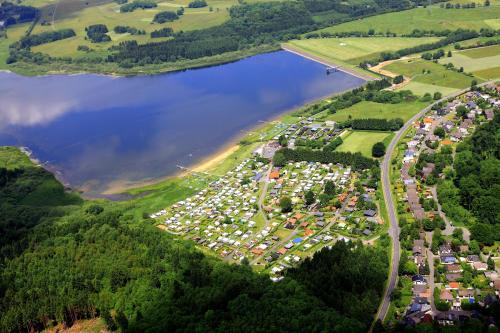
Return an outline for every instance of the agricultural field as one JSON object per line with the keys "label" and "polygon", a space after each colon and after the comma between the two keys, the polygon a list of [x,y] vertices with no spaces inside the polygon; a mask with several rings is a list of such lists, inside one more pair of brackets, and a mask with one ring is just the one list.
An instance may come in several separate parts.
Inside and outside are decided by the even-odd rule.
{"label": "agricultural field", "polygon": [[354,65],[358,65],[362,59],[371,59],[376,57],[382,52],[395,51],[401,49],[438,41],[440,39],[435,37],[417,38],[410,38],[398,37],[394,38],[384,37],[357,38],[326,38],[312,39],[294,40],[284,45],[289,45],[333,62],[339,61],[348,62]]}
{"label": "agricultural field", "polygon": [[403,87],[402,89],[408,89],[413,91],[411,84],[414,83],[420,83],[415,88],[418,90],[413,92],[420,95],[428,91],[429,92],[438,91],[444,94],[468,87],[474,79],[481,83],[482,80],[474,78],[458,72],[446,69],[444,66],[426,60],[413,58],[414,59],[404,59],[393,62],[383,67],[383,69],[394,73],[401,74],[411,79],[410,84]]}
{"label": "agricultural field", "polygon": [[441,64],[451,63],[458,68],[463,67],[466,72],[470,72],[481,79],[491,79],[497,77],[500,70],[500,45],[496,45],[492,46],[482,47],[460,51],[456,51],[452,53],[452,57],[439,59]]}
{"label": "agricultural field", "polygon": [[351,116],[351,119],[357,119],[372,118],[385,119],[402,118],[405,122],[408,120],[421,109],[425,107],[426,103],[417,101],[394,104],[386,104],[367,101],[362,101],[348,108],[339,110],[335,114],[327,115],[326,120],[332,120],[338,122],[342,122],[347,121]]}
{"label": "agricultural field", "polygon": [[379,142],[383,142],[387,145],[390,140],[394,134],[391,132],[360,131],[350,131],[347,135],[343,137],[343,143],[335,150],[343,152],[359,152],[363,155],[367,157],[372,157],[372,147],[375,143]]}
{"label": "agricultural field", "polygon": [[[208,1],[208,6],[201,8],[187,8],[190,0],[174,0],[172,1],[157,1],[158,7],[150,9],[137,9],[131,12],[120,13],[120,5],[114,2],[106,1],[97,2],[77,11],[71,6],[64,7],[62,12],[57,6],[55,12],[51,6],[45,7],[50,9],[43,9],[43,18],[50,24],[46,25],[37,24],[32,33],[35,34],[56,29],[70,28],[75,30],[76,36],[72,38],[49,43],[34,47],[33,51],[60,57],[65,56],[73,57],[88,56],[93,53],[99,55],[106,54],[109,47],[125,40],[135,40],[142,44],[151,40],[149,32],[170,26],[174,31],[184,31],[200,29],[219,25],[229,19],[228,8],[236,4],[237,0],[214,0]],[[95,24],[105,24],[110,32],[108,34],[111,38],[112,42],[92,43],[86,39],[85,27]],[[154,15],[161,11],[175,11],[182,7],[186,8],[183,15],[177,20],[162,24],[152,23]],[[30,25],[28,23],[8,28],[8,37],[11,43],[22,37]],[[115,34],[112,29],[117,25],[130,26],[145,31],[146,35]],[[87,46],[96,51],[89,53],[76,50],[79,45]],[[160,41],[168,38],[155,38],[154,41]],[[47,11],[53,15],[47,15]],[[64,9],[68,10],[66,14]]]}
{"label": "agricultural field", "polygon": [[377,32],[384,33],[388,31],[399,34],[404,34],[411,33],[414,29],[437,30],[437,31],[446,29],[455,30],[461,28],[479,30],[482,28],[487,28],[498,29],[500,24],[500,1],[491,1],[491,7],[479,7],[472,9],[448,9],[440,8],[439,5],[428,6],[427,8],[417,8],[405,11],[389,13],[370,17],[319,30],[333,33],[338,32],[361,31],[365,32],[372,28]]}

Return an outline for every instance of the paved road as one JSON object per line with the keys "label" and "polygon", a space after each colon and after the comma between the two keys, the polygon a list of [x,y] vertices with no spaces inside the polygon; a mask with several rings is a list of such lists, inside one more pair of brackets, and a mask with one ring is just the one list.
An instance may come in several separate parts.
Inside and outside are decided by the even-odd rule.
{"label": "paved road", "polygon": [[[446,101],[449,98],[455,97],[468,91],[469,87],[454,93],[445,97],[435,102],[422,110],[411,118],[396,134],[388,146],[381,168],[383,192],[388,212],[390,226],[389,227],[389,235],[392,239],[392,256],[390,264],[390,273],[387,285],[377,314],[375,320],[384,320],[388,311],[390,303],[390,296],[395,288],[398,277],[398,268],[400,256],[399,227],[393,199],[390,178],[391,157],[398,143],[405,133],[415,121],[426,114],[437,103]],[[499,78],[483,83],[477,86],[483,86],[498,81]]]}

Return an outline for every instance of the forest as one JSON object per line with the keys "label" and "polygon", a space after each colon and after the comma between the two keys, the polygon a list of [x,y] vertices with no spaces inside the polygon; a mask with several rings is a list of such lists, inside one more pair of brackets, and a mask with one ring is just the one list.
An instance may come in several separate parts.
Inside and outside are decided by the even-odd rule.
{"label": "forest", "polygon": [[378,306],[387,274],[388,262],[386,250],[382,245],[366,247],[361,244],[339,242],[329,250],[325,249],[298,267],[287,272],[284,279],[275,284],[264,274],[255,274],[247,264],[233,265],[205,255],[196,249],[192,242],[174,239],[154,226],[148,217],[140,218],[134,214],[134,203],[119,204],[106,201],[84,201],[74,194],[66,193],[62,185],[48,172],[38,167],[25,167],[12,170],[0,169],[0,332],[11,332],[38,330],[63,322],[68,325],[79,319],[101,317],[110,329],[126,332],[300,332],[365,332]]}
{"label": "forest", "polygon": [[500,124],[500,115],[496,113],[493,120],[479,126],[469,139],[458,145],[453,163],[454,172],[453,177],[438,185],[438,195],[444,211],[454,220],[471,226],[470,228],[472,237],[481,243],[489,245],[500,239],[500,229],[498,225],[500,221]]}
{"label": "forest", "polygon": [[[202,30],[175,33],[172,40],[161,42],[138,44],[134,42],[124,42],[117,48],[118,52],[111,54],[107,60],[113,62],[132,64],[143,64],[159,62],[175,61],[179,59],[195,59],[219,54],[268,43],[304,32],[314,24],[311,17],[302,4],[287,2],[278,2],[276,3],[268,3],[246,4],[230,8],[230,20],[222,25]],[[157,14],[163,16],[153,19],[157,22],[174,19],[178,15],[172,11],[169,17],[163,18],[165,11]]]}

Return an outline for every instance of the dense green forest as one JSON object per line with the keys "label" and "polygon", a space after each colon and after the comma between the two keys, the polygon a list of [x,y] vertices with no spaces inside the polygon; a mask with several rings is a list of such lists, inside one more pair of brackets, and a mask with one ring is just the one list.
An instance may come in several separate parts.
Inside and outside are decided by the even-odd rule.
{"label": "dense green forest", "polygon": [[39,330],[63,321],[70,326],[75,320],[99,316],[105,320],[109,328],[132,332],[365,332],[379,303],[387,273],[388,261],[386,251],[388,239],[383,237],[379,246],[365,247],[361,244],[347,244],[340,242],[330,250],[325,249],[298,267],[287,272],[284,279],[278,283],[273,283],[266,274],[255,274],[247,265],[231,265],[203,254],[190,242],[177,240],[153,226],[152,221],[136,217],[133,202],[120,203],[83,201],[76,195],[67,193],[51,174],[41,168],[40,167],[0,168],[0,250],[0,332]]}
{"label": "dense green forest", "polygon": [[490,245],[496,240],[500,240],[500,155],[500,114],[496,113],[492,121],[479,126],[469,139],[458,145],[453,163],[453,172],[450,177],[438,186],[439,199],[447,215],[456,221],[470,225],[472,237],[482,243]]}

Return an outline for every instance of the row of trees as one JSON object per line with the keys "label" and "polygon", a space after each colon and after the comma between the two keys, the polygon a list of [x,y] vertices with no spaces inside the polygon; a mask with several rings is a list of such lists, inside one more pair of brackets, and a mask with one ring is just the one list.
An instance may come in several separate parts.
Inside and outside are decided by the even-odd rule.
{"label": "row of trees", "polygon": [[[280,283],[272,283],[266,275],[254,273],[247,265],[230,265],[205,255],[196,249],[191,242],[176,240],[154,227],[151,221],[138,219],[133,202],[127,205],[102,202],[83,202],[77,197],[64,193],[62,185],[56,182],[58,190],[52,196],[45,183],[56,180],[43,169],[37,168],[9,171],[0,168],[0,212],[2,249],[0,277],[0,332],[38,331],[58,323],[70,325],[77,319],[100,317],[104,319],[109,329],[125,332],[325,332],[366,332],[382,295],[388,264],[385,249],[340,242],[308,259],[301,266],[289,271]],[[31,218],[33,225],[22,224]],[[328,293],[322,292],[321,288],[328,288]]]}
{"label": "row of trees", "polygon": [[17,42],[12,47],[26,48],[51,42],[59,40],[73,37],[76,35],[73,29],[61,29],[59,30],[43,32],[39,34],[34,34],[27,36],[23,37]]}
{"label": "row of trees", "polygon": [[131,12],[137,9],[148,9],[157,7],[157,3],[153,1],[147,0],[135,0],[132,2],[123,4],[120,8],[120,12]]}
{"label": "row of trees", "polygon": [[200,8],[205,7],[207,6],[207,2],[204,0],[193,0],[195,1],[191,1],[188,6],[190,8]]}
{"label": "row of trees", "polygon": [[169,27],[165,27],[157,30],[155,30],[150,33],[151,37],[152,38],[169,37],[173,35],[173,29]]}
{"label": "row of trees", "polygon": [[352,129],[357,130],[366,130],[387,131],[395,131],[400,129],[404,124],[403,119],[399,118],[389,119],[385,119],[370,118],[366,119],[356,119],[349,121]]}
{"label": "row of trees", "polygon": [[404,56],[416,53],[424,52],[441,48],[447,45],[456,43],[457,42],[474,38],[475,38],[481,35],[473,30],[459,29],[454,31],[447,35],[447,37],[440,40],[436,42],[423,44],[417,46],[406,48],[393,52],[381,52],[378,58],[374,60],[370,61],[366,61],[360,64],[360,67],[366,68],[368,64],[374,65],[379,62],[384,61],[398,59]]}
{"label": "row of trees", "polygon": [[371,168],[378,165],[377,161],[373,159],[365,157],[359,153],[341,152],[325,150],[315,150],[300,148],[293,150],[288,148],[284,148],[277,151],[273,159],[273,164],[276,166],[284,166],[289,161],[302,161],[326,163],[326,164],[331,163],[336,164],[338,163],[351,166],[353,170],[359,171]]}
{"label": "row of trees", "polygon": [[138,29],[134,27],[127,26],[123,26],[119,25],[114,27],[114,32],[118,34],[130,33],[132,35],[145,35],[146,32],[143,30]]}

